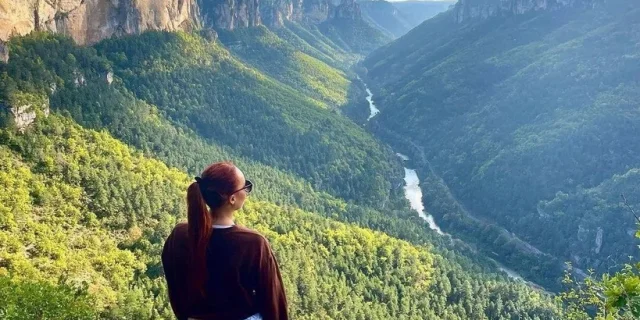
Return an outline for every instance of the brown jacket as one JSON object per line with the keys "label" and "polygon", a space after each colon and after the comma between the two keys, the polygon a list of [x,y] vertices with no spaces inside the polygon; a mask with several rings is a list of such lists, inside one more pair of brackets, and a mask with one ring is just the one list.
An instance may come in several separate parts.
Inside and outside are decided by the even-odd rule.
{"label": "brown jacket", "polygon": [[238,225],[227,229],[214,229],[207,250],[207,259],[208,279],[205,285],[205,295],[189,296],[188,283],[189,257],[188,226],[184,223],[176,226],[164,245],[162,260],[169,293],[169,298],[175,314],[181,320],[191,318],[206,320],[237,320],[244,319],[259,312],[264,320],[288,320],[287,304],[283,285],[277,262],[266,239],[256,232]]}

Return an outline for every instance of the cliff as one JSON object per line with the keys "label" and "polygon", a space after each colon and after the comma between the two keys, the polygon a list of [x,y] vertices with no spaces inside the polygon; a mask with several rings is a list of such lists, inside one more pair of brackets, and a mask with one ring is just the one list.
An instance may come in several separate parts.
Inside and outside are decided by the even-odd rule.
{"label": "cliff", "polygon": [[80,44],[91,44],[114,35],[135,34],[148,30],[188,30],[198,25],[199,18],[198,7],[194,0],[19,0],[0,0],[0,40],[5,40],[14,34],[22,35],[35,30],[50,31],[69,35]]}
{"label": "cliff", "polygon": [[294,21],[299,22],[304,18],[303,0],[263,0],[260,9],[263,23],[268,26],[273,27],[283,26],[285,21]]}
{"label": "cliff", "polygon": [[362,18],[361,14],[360,5],[354,0],[342,0],[340,4],[332,11],[330,16],[331,18],[346,19],[350,19],[357,20]]}
{"label": "cliff", "polygon": [[203,21],[206,26],[214,28],[230,30],[244,27],[257,26],[262,24],[260,12],[260,0],[198,0]]}
{"label": "cliff", "polygon": [[473,19],[484,19],[496,16],[501,16],[523,14],[533,11],[548,10],[553,10],[569,6],[586,5],[595,3],[598,0],[459,0],[455,7],[455,18],[457,22],[461,22]]}
{"label": "cliff", "polygon": [[[262,25],[276,27],[284,25],[285,21],[305,22],[319,24],[331,18],[342,18],[361,19],[359,5],[353,0],[345,0],[337,6],[330,0],[20,0],[0,0],[0,41],[6,41],[11,35],[23,35],[35,30],[56,32],[70,36],[79,44],[92,44],[109,37],[140,33],[146,30],[165,30],[169,31],[188,30],[204,26],[214,29],[231,30]],[[0,42],[0,60],[7,60],[7,52]]]}

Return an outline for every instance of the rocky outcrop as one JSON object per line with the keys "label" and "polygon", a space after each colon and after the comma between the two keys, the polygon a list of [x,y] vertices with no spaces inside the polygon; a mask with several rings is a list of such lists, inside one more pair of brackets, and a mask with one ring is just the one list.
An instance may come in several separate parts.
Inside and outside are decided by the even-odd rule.
{"label": "rocky outcrop", "polygon": [[[31,104],[27,104],[9,108],[13,116],[13,120],[16,127],[20,133],[24,133],[29,126],[34,122],[37,116],[36,107]],[[50,111],[48,103],[39,106],[45,117],[49,115]]]}
{"label": "rocky outcrop", "polygon": [[[254,26],[263,24],[272,27],[284,26],[285,21],[306,22],[317,24],[321,23],[334,16],[336,7],[331,0],[198,0],[205,25],[218,29],[231,30],[242,27]],[[348,0],[338,15],[353,16],[355,12],[349,12],[356,10],[359,18],[359,8],[355,1]]]}
{"label": "rocky outcrop", "polygon": [[327,20],[334,6],[330,1],[326,0],[305,0],[303,3],[303,13],[304,15],[303,20],[313,23],[319,23],[323,22]]}
{"label": "rocky outcrop", "polygon": [[233,30],[239,28],[257,26],[262,24],[260,12],[260,0],[199,0],[200,8],[202,13],[202,17],[205,25],[217,29]]}
{"label": "rocky outcrop", "polygon": [[108,71],[105,75],[105,80],[108,85],[110,85],[112,84],[114,79],[114,75],[112,71]]}
{"label": "rocky outcrop", "polygon": [[604,233],[602,228],[598,227],[595,241],[596,246],[595,246],[594,250],[596,254],[599,254],[602,246],[603,237]]}
{"label": "rocky outcrop", "polygon": [[25,106],[14,107],[10,109],[14,117],[14,122],[16,126],[21,133],[25,132],[27,127],[35,121],[36,117],[36,113],[32,105],[23,105]]}
{"label": "rocky outcrop", "polygon": [[343,0],[332,12],[330,16],[331,18],[356,19],[361,19],[361,12],[359,4],[354,0]]}
{"label": "rocky outcrop", "polygon": [[474,19],[486,19],[495,16],[515,15],[527,13],[533,11],[558,9],[563,7],[590,4],[594,3],[599,0],[459,0],[455,7],[455,18],[457,22],[462,22]]}
{"label": "rocky outcrop", "polygon": [[13,34],[22,35],[35,30],[50,31],[67,35],[73,38],[78,44],[91,44],[114,35],[135,34],[148,30],[166,30],[171,31],[192,29],[199,24],[199,15],[197,5],[194,0],[18,0],[0,0],[0,40],[6,40]]}
{"label": "rocky outcrop", "polygon": [[271,1],[263,1],[261,4],[261,10],[262,20],[265,25],[273,27],[278,27],[283,26],[285,21],[301,21],[304,15],[303,8],[303,0],[273,0]]}

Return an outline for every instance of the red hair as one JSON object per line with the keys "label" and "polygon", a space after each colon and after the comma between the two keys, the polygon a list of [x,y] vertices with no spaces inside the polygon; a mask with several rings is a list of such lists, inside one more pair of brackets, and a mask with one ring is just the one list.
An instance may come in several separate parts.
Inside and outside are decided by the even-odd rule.
{"label": "red hair", "polygon": [[187,193],[188,215],[188,235],[190,246],[190,266],[189,283],[190,293],[204,295],[204,286],[207,280],[206,250],[211,235],[213,218],[212,213],[207,209],[207,205],[212,211],[222,206],[226,200],[226,196],[233,192],[236,187],[237,181],[237,170],[235,165],[231,162],[227,161],[212,164],[203,171],[197,182],[193,182],[188,188]]}

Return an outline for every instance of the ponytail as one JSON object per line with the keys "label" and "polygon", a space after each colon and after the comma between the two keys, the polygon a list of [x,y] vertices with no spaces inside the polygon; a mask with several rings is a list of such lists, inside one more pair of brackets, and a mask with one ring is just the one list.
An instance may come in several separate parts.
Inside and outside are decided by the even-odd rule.
{"label": "ponytail", "polygon": [[193,182],[189,187],[187,191],[188,215],[188,232],[190,244],[190,254],[192,270],[189,274],[189,284],[190,292],[204,294],[204,285],[207,279],[206,260],[206,250],[212,231],[211,227],[213,218],[209,213],[204,199],[199,186],[197,182]]}
{"label": "ponytail", "polygon": [[229,194],[234,191],[235,183],[237,183],[236,168],[234,164],[230,162],[219,162],[211,165],[204,170],[201,177],[197,177],[195,182],[190,185],[187,190],[188,220],[188,232],[190,256],[189,285],[189,293],[196,295],[204,295],[204,290],[207,279],[207,248],[212,232],[213,217],[207,208],[208,205],[213,211],[223,205],[226,199],[221,195]]}

